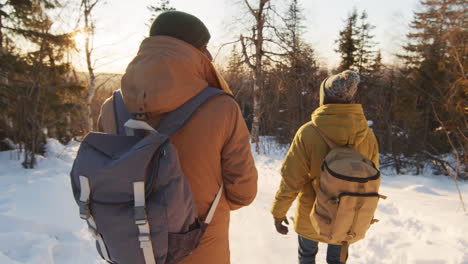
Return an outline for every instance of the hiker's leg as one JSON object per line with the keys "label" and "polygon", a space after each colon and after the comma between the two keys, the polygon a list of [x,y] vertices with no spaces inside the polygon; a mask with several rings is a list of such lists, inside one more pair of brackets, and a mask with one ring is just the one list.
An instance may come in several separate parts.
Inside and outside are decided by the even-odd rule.
{"label": "hiker's leg", "polygon": [[298,254],[299,256],[299,264],[315,264],[315,257],[318,251],[318,243],[317,241],[309,240],[301,236],[298,236],[299,246]]}
{"label": "hiker's leg", "polygon": [[327,248],[327,255],[326,259],[328,264],[342,264],[340,261],[341,246],[339,245],[333,245],[329,244]]}

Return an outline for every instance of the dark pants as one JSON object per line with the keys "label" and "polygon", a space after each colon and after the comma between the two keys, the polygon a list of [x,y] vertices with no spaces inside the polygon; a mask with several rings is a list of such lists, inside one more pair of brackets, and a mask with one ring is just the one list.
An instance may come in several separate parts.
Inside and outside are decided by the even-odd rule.
{"label": "dark pants", "polygon": [[[305,238],[299,235],[299,251],[298,249],[299,257],[299,264],[315,264],[315,257],[318,252],[318,242],[311,240]],[[337,245],[330,245],[329,243],[327,250],[327,255],[326,259],[328,264],[341,264],[340,261],[341,246]]]}

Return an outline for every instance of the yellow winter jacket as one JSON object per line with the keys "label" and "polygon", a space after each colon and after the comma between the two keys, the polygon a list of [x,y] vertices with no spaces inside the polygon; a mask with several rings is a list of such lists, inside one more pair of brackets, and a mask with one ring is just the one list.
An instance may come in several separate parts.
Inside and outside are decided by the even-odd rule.
{"label": "yellow winter jacket", "polygon": [[296,232],[307,239],[320,241],[320,238],[310,221],[310,213],[315,200],[318,183],[317,179],[320,174],[320,170],[323,159],[329,151],[329,147],[318,133],[314,126],[318,127],[321,131],[338,145],[353,144],[358,151],[373,161],[377,167],[379,166],[378,145],[375,135],[369,127],[360,104],[328,104],[320,107],[312,113],[312,120],[301,127],[296,134],[285,159],[281,170],[282,180],[271,211],[274,217],[280,219],[285,217],[292,203],[298,197],[298,202],[294,224]]}

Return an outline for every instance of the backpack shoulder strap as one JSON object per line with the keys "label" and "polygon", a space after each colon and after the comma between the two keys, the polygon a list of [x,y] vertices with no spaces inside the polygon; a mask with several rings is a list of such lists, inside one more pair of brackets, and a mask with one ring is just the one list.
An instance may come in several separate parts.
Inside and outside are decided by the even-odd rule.
{"label": "backpack shoulder strap", "polygon": [[327,144],[330,148],[331,149],[333,149],[339,147],[337,144],[330,139],[315,125],[312,126],[315,128],[315,129]]}
{"label": "backpack shoulder strap", "polygon": [[171,137],[174,134],[186,124],[190,120],[193,115],[201,106],[212,98],[219,95],[231,95],[220,89],[211,87],[208,87],[201,92],[197,95],[175,110],[167,114],[160,122],[156,130]]}
{"label": "backpack shoulder strap", "polygon": [[119,135],[125,135],[125,130],[124,125],[130,118],[131,120],[131,115],[126,108],[123,99],[120,89],[113,92],[113,102],[114,110],[116,125],[116,133]]}

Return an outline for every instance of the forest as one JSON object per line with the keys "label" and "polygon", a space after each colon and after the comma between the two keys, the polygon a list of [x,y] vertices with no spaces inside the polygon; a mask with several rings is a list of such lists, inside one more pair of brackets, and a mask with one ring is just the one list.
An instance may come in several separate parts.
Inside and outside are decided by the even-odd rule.
{"label": "forest", "polygon": [[[397,63],[385,64],[374,35],[375,26],[370,23],[365,7],[356,7],[344,18],[333,49],[341,56],[338,67],[330,68],[319,62],[314,46],[305,38],[306,18],[299,0],[243,0],[237,6],[246,14],[242,22],[246,28],[222,47],[229,50],[226,63],[215,63],[230,86],[240,106],[251,133],[253,143],[258,143],[260,137],[268,136],[281,144],[289,144],[299,127],[310,120],[310,114],[318,107],[319,88],[322,81],[331,74],[350,69],[359,72],[361,80],[355,102],[363,105],[367,118],[379,141],[382,164],[398,173],[419,174],[429,166],[438,174],[468,180],[468,103],[468,84],[466,71],[468,64],[468,2],[464,0],[420,0],[420,9],[414,11]],[[93,9],[104,2],[100,0],[74,0],[79,7],[76,11],[80,13],[79,28],[73,31],[60,31],[57,24],[64,23],[55,16],[65,5],[56,0],[1,0],[0,8],[0,151],[19,147],[18,161],[26,168],[34,168],[37,155],[43,154],[47,138],[56,138],[61,142],[78,141],[89,131],[95,130],[101,104],[119,85],[120,74],[100,74],[94,69],[92,40],[97,22]],[[77,48],[76,32],[86,32],[84,46],[87,68],[86,72],[79,72],[68,55]],[[161,12],[174,9],[169,0],[164,0],[147,7],[154,17]],[[264,150],[260,144],[256,144],[258,153]],[[279,9],[280,3],[288,8]]]}

